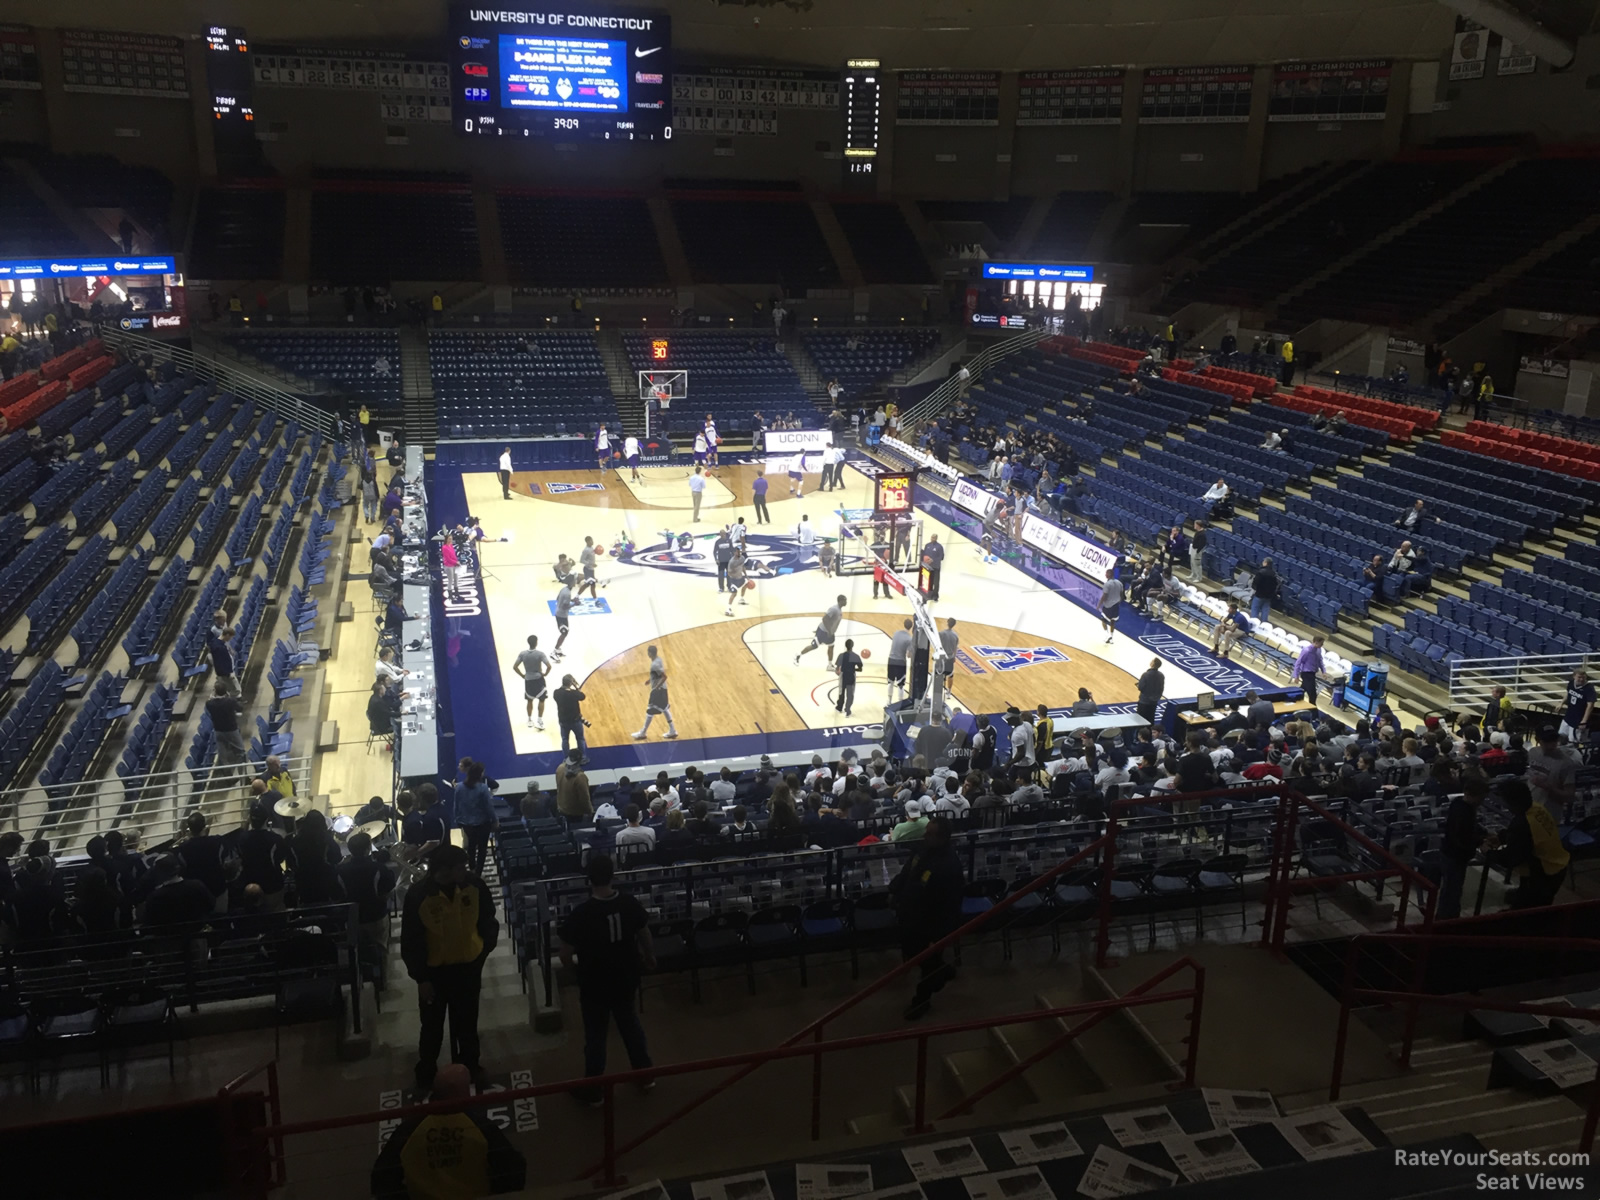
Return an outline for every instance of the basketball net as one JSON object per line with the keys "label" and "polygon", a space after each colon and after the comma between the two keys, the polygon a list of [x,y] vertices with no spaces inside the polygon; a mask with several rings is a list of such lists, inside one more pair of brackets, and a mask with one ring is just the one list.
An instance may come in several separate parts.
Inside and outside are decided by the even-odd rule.
{"label": "basketball net", "polygon": [[661,410],[666,410],[670,409],[671,398],[671,390],[669,386],[657,385],[653,385],[653,393],[658,405]]}

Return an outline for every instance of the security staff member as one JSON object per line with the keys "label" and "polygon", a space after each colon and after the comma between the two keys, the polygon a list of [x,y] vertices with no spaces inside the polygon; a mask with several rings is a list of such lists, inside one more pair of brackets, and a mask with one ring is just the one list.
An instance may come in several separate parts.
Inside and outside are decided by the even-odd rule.
{"label": "security staff member", "polygon": [[[526,1183],[526,1161],[481,1107],[404,1119],[389,1136],[371,1174],[371,1194],[381,1200],[438,1200],[522,1191]],[[451,1065],[438,1072],[430,1098],[433,1102],[464,1101],[472,1094],[471,1075],[464,1066]]]}
{"label": "security staff member", "polygon": [[482,879],[468,873],[466,850],[448,843],[435,849],[428,859],[428,878],[407,891],[402,919],[402,957],[410,977],[417,982],[421,1023],[416,1078],[419,1087],[428,1088],[434,1082],[446,1014],[450,1017],[456,1060],[475,1074],[479,1073],[478,1009],[483,963],[497,942],[499,930],[492,894]]}

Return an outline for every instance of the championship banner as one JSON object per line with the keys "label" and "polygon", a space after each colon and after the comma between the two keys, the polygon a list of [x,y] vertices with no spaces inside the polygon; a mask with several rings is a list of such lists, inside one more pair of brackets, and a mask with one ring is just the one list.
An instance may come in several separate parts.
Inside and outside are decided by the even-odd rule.
{"label": "championship banner", "polygon": [[1393,64],[1387,58],[1338,62],[1283,63],[1275,66],[1267,120],[1275,123],[1336,121],[1382,121],[1386,113]]}
{"label": "championship banner", "polygon": [[12,25],[0,25],[0,88],[31,90],[42,90],[42,81],[39,58],[34,33],[30,28]]}
{"label": "championship banner", "polygon": [[1531,74],[1536,70],[1537,58],[1533,53],[1502,37],[1498,59],[1496,74],[1502,76],[1510,75]]}
{"label": "championship banner", "polygon": [[755,67],[716,67],[696,66],[676,69],[672,81],[674,134],[687,133],[777,135],[780,110],[836,111],[839,106],[840,80],[837,72]]}
{"label": "championship banner", "polygon": [[998,126],[1000,72],[955,72],[905,71],[897,73],[896,125],[919,126]]}
{"label": "championship banner", "polygon": [[1118,560],[1116,553],[1077,536],[1030,513],[1024,516],[1021,532],[1023,544],[1056,560],[1097,582],[1104,582],[1107,571],[1114,568]]}
{"label": "championship banner", "polygon": [[1246,123],[1249,117],[1254,69],[1247,65],[1206,67],[1154,68],[1144,71],[1139,122],[1145,124]]}
{"label": "championship banner", "polygon": [[60,35],[63,78],[62,91],[185,99],[189,96],[182,41],[173,37],[139,34],[64,29]]}
{"label": "championship banner", "polygon": [[1040,72],[1024,72],[1019,76],[1020,90],[1017,126],[1100,126],[1121,124],[1125,71],[1121,68],[1090,68],[1086,69]]}

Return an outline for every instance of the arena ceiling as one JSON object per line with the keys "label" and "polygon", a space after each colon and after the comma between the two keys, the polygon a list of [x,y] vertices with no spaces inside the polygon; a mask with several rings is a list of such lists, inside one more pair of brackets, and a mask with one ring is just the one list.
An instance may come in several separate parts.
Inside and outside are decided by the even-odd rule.
{"label": "arena ceiling", "polygon": [[[669,0],[632,6],[670,10],[678,54],[700,59],[838,66],[848,57],[879,57],[890,68],[1041,69],[1102,65],[1194,65],[1360,57],[1435,59],[1449,47],[1455,15],[1438,0]],[[254,42],[404,48],[438,43],[445,35],[446,0],[147,0],[136,5],[110,0],[8,0],[5,20],[50,27],[197,34],[213,23],[243,27]]]}

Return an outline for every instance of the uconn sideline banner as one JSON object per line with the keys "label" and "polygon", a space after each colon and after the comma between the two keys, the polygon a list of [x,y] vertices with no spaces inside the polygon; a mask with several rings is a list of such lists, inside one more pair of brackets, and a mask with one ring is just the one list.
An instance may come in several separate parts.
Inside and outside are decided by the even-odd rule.
{"label": "uconn sideline banner", "polygon": [[832,432],[828,430],[768,430],[764,433],[765,449],[770,454],[817,452],[832,446],[833,441]]}
{"label": "uconn sideline banner", "polygon": [[956,481],[952,490],[951,499],[956,505],[986,521],[1000,503],[999,497],[975,485],[965,478]]}
{"label": "uconn sideline banner", "polygon": [[1117,554],[1075,535],[1036,516],[1029,514],[1024,517],[1021,531],[1023,544],[1045,554],[1097,582],[1104,582],[1106,571],[1116,566]]}

